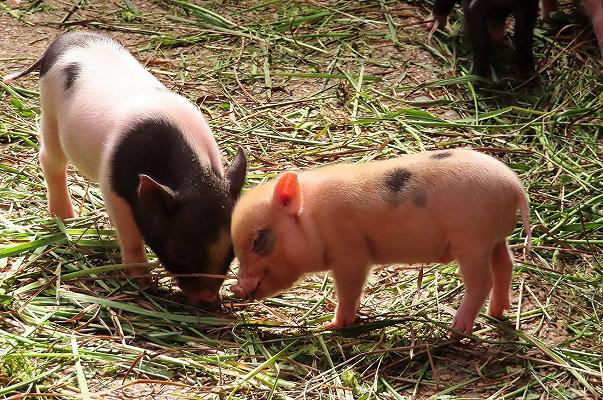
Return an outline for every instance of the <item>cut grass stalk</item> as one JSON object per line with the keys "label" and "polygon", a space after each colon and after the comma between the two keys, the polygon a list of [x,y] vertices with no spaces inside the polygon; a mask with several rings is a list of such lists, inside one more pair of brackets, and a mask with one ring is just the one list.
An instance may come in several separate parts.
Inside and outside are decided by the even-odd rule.
{"label": "cut grass stalk", "polygon": [[[287,170],[299,170],[337,162],[362,162],[426,150],[468,146],[498,157],[519,174],[529,194],[535,246],[521,261],[521,227],[509,237],[517,260],[511,290],[512,321],[496,321],[480,313],[473,336],[458,343],[448,341],[450,323],[464,293],[456,264],[427,266],[419,293],[416,289],[417,271],[388,266],[377,269],[368,280],[358,325],[336,332],[322,332],[322,323],[331,319],[336,298],[330,278],[310,277],[282,295],[260,302],[239,302],[224,286],[222,309],[210,316],[180,302],[166,273],[156,273],[161,290],[152,296],[121,277],[119,250],[97,186],[70,171],[70,191],[82,217],[58,222],[48,217],[44,177],[37,162],[39,99],[34,77],[0,89],[0,378],[1,396],[35,395],[82,398],[83,375],[90,397],[115,398],[153,393],[157,399],[180,397],[293,398],[376,398],[380,397],[565,398],[603,396],[601,259],[603,244],[601,123],[602,119],[600,70],[591,55],[597,53],[596,44],[548,37],[540,26],[535,39],[542,91],[513,87],[507,81],[475,89],[476,77],[467,73],[471,61],[458,8],[450,18],[452,35],[439,31],[427,46],[422,26],[425,6],[389,0],[357,2],[248,2],[197,3],[184,0],[137,3],[135,13],[128,0],[118,10],[98,1],[72,2],[52,9],[36,6],[13,12],[36,25],[32,30],[7,13],[3,17],[31,36],[31,46],[13,50],[11,38],[3,43],[26,64],[40,55],[38,44],[68,27],[105,30],[122,41],[168,86],[201,106],[226,160],[231,160],[236,146],[243,146],[249,159],[248,188]],[[73,8],[69,21],[58,23]],[[519,321],[521,331],[511,329]]]}

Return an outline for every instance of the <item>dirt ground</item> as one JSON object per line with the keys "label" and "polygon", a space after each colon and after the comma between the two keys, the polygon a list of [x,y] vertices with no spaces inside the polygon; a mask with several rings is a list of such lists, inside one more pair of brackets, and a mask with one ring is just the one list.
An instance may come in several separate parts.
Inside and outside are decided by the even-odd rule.
{"label": "dirt ground", "polygon": [[[15,71],[35,61],[54,37],[68,29],[97,29],[119,40],[170,89],[197,103],[211,126],[227,163],[240,144],[250,159],[247,188],[288,169],[302,169],[343,160],[359,162],[429,149],[470,146],[505,160],[524,179],[532,204],[535,249],[524,258],[520,228],[510,238],[516,260],[509,317],[504,323],[480,316],[472,339],[451,343],[448,328],[463,293],[455,265],[378,267],[368,280],[357,326],[342,332],[323,332],[319,328],[331,318],[336,300],[331,280],[323,274],[309,276],[290,291],[264,302],[240,302],[224,286],[222,310],[208,314],[180,303],[175,284],[158,269],[163,292],[158,296],[142,293],[115,274],[86,276],[80,280],[56,282],[56,276],[119,262],[119,254],[106,215],[98,187],[71,170],[69,186],[81,217],[62,226],[48,215],[43,177],[37,162],[39,103],[35,73],[18,81],[16,95],[0,86],[0,291],[0,396],[13,399],[31,397],[120,399],[233,398],[315,399],[488,398],[603,398],[601,311],[602,200],[601,125],[602,83],[595,45],[586,32],[576,40],[563,29],[557,36],[538,23],[535,51],[543,84],[539,90],[502,86],[476,93],[469,81],[470,58],[462,34],[462,19],[456,11],[446,34],[439,33],[427,44],[422,22],[430,10],[426,3],[387,0],[360,2],[315,0],[301,1],[31,1],[13,10],[4,1],[0,7],[0,75]],[[35,247],[37,242],[63,232],[68,239]],[[79,346],[80,356],[74,356],[73,341]],[[234,23],[216,22],[215,14]]]}

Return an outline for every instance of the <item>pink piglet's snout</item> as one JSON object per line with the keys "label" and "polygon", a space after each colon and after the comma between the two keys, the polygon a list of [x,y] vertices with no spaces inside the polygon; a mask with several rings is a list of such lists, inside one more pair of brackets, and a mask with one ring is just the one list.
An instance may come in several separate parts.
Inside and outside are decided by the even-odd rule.
{"label": "pink piglet's snout", "polygon": [[239,298],[244,299],[250,297],[252,297],[259,284],[260,279],[257,277],[248,277],[244,278],[240,278],[236,284],[230,286],[230,290]]}

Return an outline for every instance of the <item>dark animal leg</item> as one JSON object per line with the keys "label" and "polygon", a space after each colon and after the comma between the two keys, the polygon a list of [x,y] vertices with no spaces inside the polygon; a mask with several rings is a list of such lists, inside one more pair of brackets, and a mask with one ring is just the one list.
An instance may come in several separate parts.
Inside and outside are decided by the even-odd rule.
{"label": "dark animal leg", "polygon": [[535,67],[533,55],[533,32],[538,12],[538,0],[524,0],[517,3],[513,8],[513,14],[515,18],[515,29],[514,40],[516,64],[520,76],[527,78],[531,77],[535,71]]}
{"label": "dark animal leg", "polygon": [[463,10],[465,15],[466,25],[466,31],[472,44],[473,56],[473,73],[486,78],[491,78],[490,61],[490,50],[492,45],[487,23],[489,1],[469,1],[465,0],[463,3]]}

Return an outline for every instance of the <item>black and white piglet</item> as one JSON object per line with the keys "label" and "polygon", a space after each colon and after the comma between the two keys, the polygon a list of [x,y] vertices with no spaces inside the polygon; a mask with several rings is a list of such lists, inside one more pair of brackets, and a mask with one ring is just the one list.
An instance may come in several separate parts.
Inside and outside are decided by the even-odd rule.
{"label": "black and white piglet", "polygon": [[[67,188],[67,163],[71,162],[82,174],[99,183],[110,219],[116,227],[124,263],[146,262],[143,238],[169,271],[176,274],[224,274],[233,258],[230,230],[231,213],[245,179],[246,159],[240,148],[227,173],[223,171],[219,149],[208,125],[197,107],[178,94],[171,92],[150,73],[121,45],[107,36],[86,31],[63,34],[53,41],[39,60],[24,71],[8,75],[3,80],[9,82],[35,70],[40,72],[41,118],[41,148],[39,156],[48,189],[48,205],[51,213],[64,219],[75,216]],[[210,303],[216,301],[223,278],[197,277],[177,277],[179,285],[192,303]],[[137,281],[143,287],[151,284],[150,278],[141,278]],[[145,270],[133,268],[129,272],[139,274]]]}
{"label": "black and white piglet", "polygon": [[[527,78],[533,75],[535,71],[535,67],[533,55],[533,32],[538,12],[538,0],[462,0],[462,5],[465,18],[466,33],[471,43],[473,54],[473,73],[486,78],[491,77],[490,60],[492,46],[498,44],[504,39],[505,31],[505,23],[508,16],[513,15],[515,22],[515,26],[513,39],[515,55],[515,65],[521,77]],[[443,27],[446,23],[448,15],[453,9],[456,0],[435,0],[432,12],[433,21],[428,23],[427,29],[432,31],[439,26]]]}

